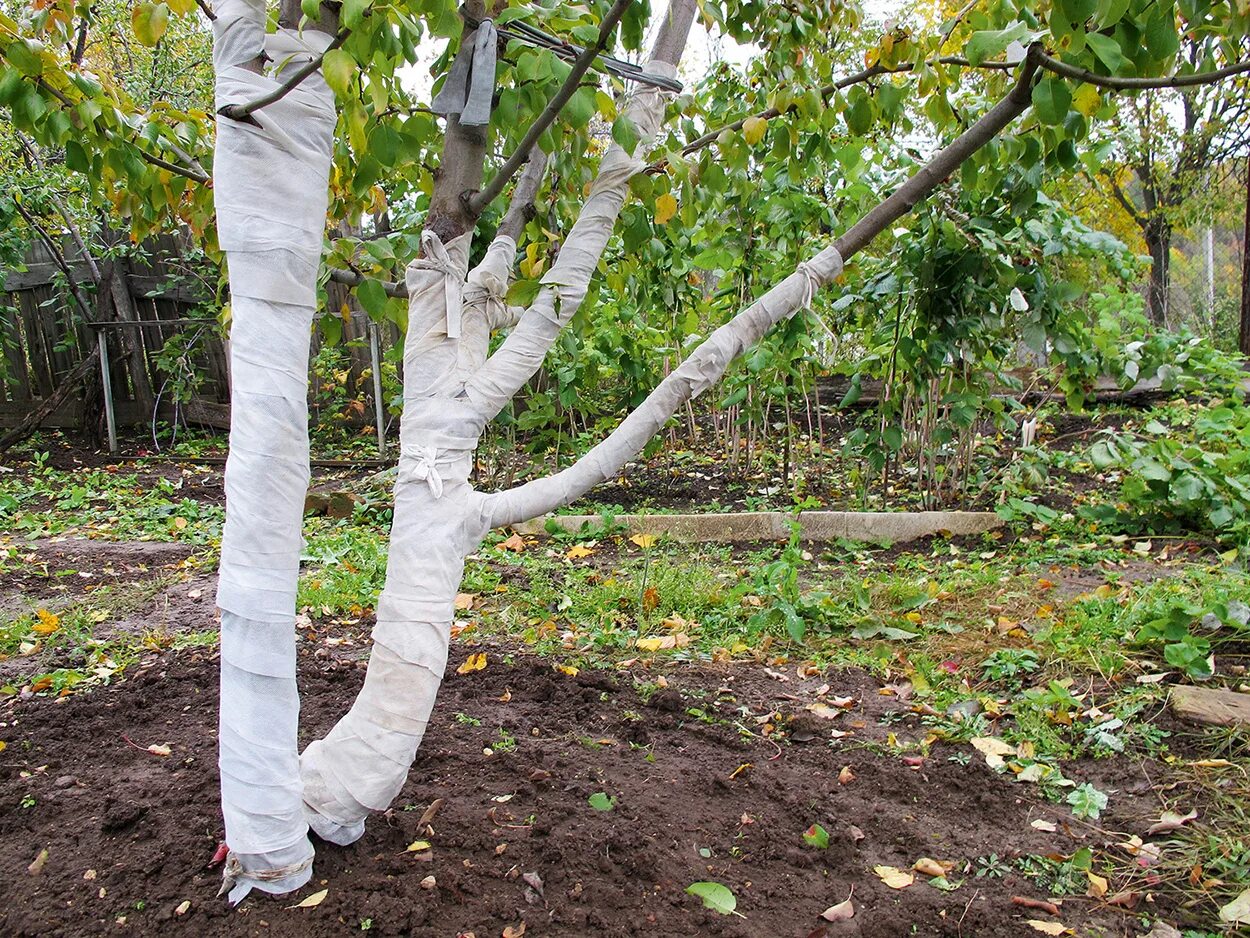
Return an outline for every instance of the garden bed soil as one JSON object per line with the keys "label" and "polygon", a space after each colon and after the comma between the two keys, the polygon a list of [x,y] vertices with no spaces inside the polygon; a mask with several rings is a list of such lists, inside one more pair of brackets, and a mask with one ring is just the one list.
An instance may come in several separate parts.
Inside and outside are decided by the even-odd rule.
{"label": "garden bed soil", "polygon": [[[554,936],[956,936],[1003,938],[1034,934],[1027,919],[1060,921],[1080,935],[1137,936],[1139,916],[1096,899],[1066,898],[1057,917],[1013,904],[1013,896],[1045,897],[1018,874],[976,877],[975,857],[1072,853],[1081,846],[1110,847],[1118,830],[1142,832],[1160,809],[1150,782],[1167,776],[1164,767],[1111,759],[1074,766],[1069,774],[1113,791],[1113,812],[1091,826],[990,770],[971,749],[938,743],[918,766],[882,744],[888,731],[914,741],[928,732],[912,717],[883,726],[881,716],[911,706],[863,672],[805,676],[752,664],[671,669],[659,690],[655,670],[563,672],[515,647],[486,644],[455,650],[442,695],[412,773],[392,812],[371,819],[362,840],[348,849],[319,844],[313,883],[292,897],[250,897],[233,911],[217,895],[221,870],[208,867],[221,834],[216,767],[216,657],[207,651],[152,654],[115,686],[59,700],[17,699],[0,708],[0,839],[0,933],[13,938],[117,934],[322,936],[366,930],[381,935],[497,938],[501,935]],[[354,698],[363,677],[362,647],[327,646],[310,633],[299,640],[305,741],[326,731]],[[941,891],[921,876],[905,890],[890,889],[873,872],[879,864],[907,870],[921,856],[957,862],[954,892]],[[709,912],[684,890],[694,881],[717,881],[733,889],[742,918]],[[852,697],[855,704],[830,721],[803,710],[826,682],[825,698]],[[853,892],[854,918],[827,924],[818,915]],[[815,822],[830,832],[825,851],[805,845],[800,834]],[[455,671],[471,650],[487,653],[486,669],[462,675]],[[600,791],[616,799],[614,810],[596,811],[587,799]],[[428,857],[406,850],[417,839],[433,844]],[[1037,818],[1055,823],[1053,834],[1029,826]],[[315,908],[294,905],[328,889]],[[146,752],[148,745],[169,745],[168,757]],[[434,803],[442,805],[426,826],[421,820]],[[1150,912],[1168,914],[1160,894]],[[853,734],[831,742],[831,729]],[[776,728],[765,740],[761,720]]]}

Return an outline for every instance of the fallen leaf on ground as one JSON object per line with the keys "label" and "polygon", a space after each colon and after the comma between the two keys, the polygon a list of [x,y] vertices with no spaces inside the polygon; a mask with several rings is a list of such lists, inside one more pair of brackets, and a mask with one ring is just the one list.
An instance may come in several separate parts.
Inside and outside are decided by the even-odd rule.
{"label": "fallen leaf on ground", "polygon": [[1146,830],[1148,835],[1173,831],[1178,829],[1188,822],[1197,818],[1198,814],[1195,809],[1183,815],[1176,812],[1167,811],[1162,814],[1159,821]]}
{"label": "fallen leaf on ground", "polygon": [[1029,824],[1033,829],[1044,832],[1056,832],[1057,828],[1055,824],[1049,821],[1042,819],[1036,819]]}
{"label": "fallen leaf on ground", "polygon": [[1091,872],[1087,871],[1088,885],[1086,895],[1092,898],[1103,898],[1108,892],[1109,884],[1107,879]]}
{"label": "fallen leaf on ground", "polygon": [[409,844],[405,851],[414,853],[427,851],[432,849],[430,842],[423,840],[416,840]]}
{"label": "fallen leaf on ground", "polygon": [[1219,910],[1220,921],[1233,924],[1250,924],[1250,887],[1241,893],[1234,899]]}
{"label": "fallen leaf on ground", "polygon": [[849,765],[843,767],[839,773],[838,778],[838,782],[843,785],[847,784],[854,780],[856,776]]}
{"label": "fallen leaf on ground", "polygon": [[913,885],[915,877],[912,873],[904,871],[892,866],[880,865],[874,867],[874,871],[884,884],[891,888],[900,890]]}
{"label": "fallen leaf on ground", "polygon": [[466,659],[457,669],[458,674],[466,674],[484,669],[487,665],[487,659],[486,654],[482,652],[478,652],[469,655]]}
{"label": "fallen leaf on ground", "polygon": [[318,906],[324,901],[328,894],[328,889],[324,889],[307,897],[290,908],[312,908]]}
{"label": "fallen leaf on ground", "polygon": [[59,629],[59,617],[55,614],[50,612],[46,609],[40,608],[36,614],[38,621],[32,628],[36,634],[47,635],[54,633]]}
{"label": "fallen leaf on ground", "polygon": [[28,865],[28,873],[33,876],[40,875],[48,859],[49,855],[47,848],[43,848],[32,862]]}
{"label": "fallen leaf on ground", "polygon": [[656,637],[636,639],[635,646],[641,651],[652,652],[660,650],[668,650],[685,646],[689,644],[690,638],[685,632]]}
{"label": "fallen leaf on ground", "polygon": [[418,826],[423,827],[431,823],[445,802],[444,798],[437,798],[424,811],[419,819]]}
{"label": "fallen leaf on ground", "polygon": [[165,757],[170,756],[172,752],[171,746],[167,744],[154,744],[146,747],[146,751],[154,755]]}
{"label": "fallen leaf on ground", "polygon": [[922,857],[913,864],[913,870],[928,876],[935,877],[944,876],[954,868],[954,863],[949,861],[940,861],[927,857]]}
{"label": "fallen leaf on ground", "polygon": [[454,603],[454,608],[461,611],[470,610],[473,606],[476,599],[476,594],[464,593],[457,593]]}
{"label": "fallen leaf on ground", "polygon": [[1015,755],[1016,748],[998,737],[975,737],[970,741],[974,748],[983,754],[988,765],[995,768],[1005,765],[1004,756]]}
{"label": "fallen leaf on ground", "polygon": [[515,533],[508,538],[500,542],[497,546],[498,550],[510,550],[516,552],[521,552],[525,550],[525,543],[523,538],[518,534]]}
{"label": "fallen leaf on ground", "polygon": [[724,915],[728,915],[734,913],[736,909],[736,898],[730,890],[722,884],[715,882],[696,882],[687,887],[686,892],[699,898],[705,907]]}
{"label": "fallen leaf on ground", "polygon": [[658,542],[658,538],[655,534],[641,533],[632,536],[629,540],[637,546],[644,549],[650,548]]}
{"label": "fallen leaf on ground", "polygon": [[503,931],[502,938],[522,938],[526,930],[526,924],[522,922],[515,926],[506,926]]}
{"label": "fallen leaf on ground", "polygon": [[1046,935],[1057,936],[1065,934],[1068,930],[1062,923],[1031,919],[1026,922],[1033,929]]}
{"label": "fallen leaf on ground", "polygon": [[174,914],[180,916],[185,914],[190,910],[191,904],[190,900],[185,900],[177,906],[174,911]]}
{"label": "fallen leaf on ground", "polygon": [[422,879],[419,884],[420,888],[427,890],[433,890],[437,885],[436,878],[432,875],[428,875]]}
{"label": "fallen leaf on ground", "polygon": [[850,895],[847,899],[835,905],[831,906],[821,913],[820,917],[829,922],[836,922],[850,920],[854,915],[854,909]]}
{"label": "fallen leaf on ground", "polygon": [[581,559],[592,555],[594,550],[584,545],[579,544],[572,547],[566,554],[566,558],[572,560]]}

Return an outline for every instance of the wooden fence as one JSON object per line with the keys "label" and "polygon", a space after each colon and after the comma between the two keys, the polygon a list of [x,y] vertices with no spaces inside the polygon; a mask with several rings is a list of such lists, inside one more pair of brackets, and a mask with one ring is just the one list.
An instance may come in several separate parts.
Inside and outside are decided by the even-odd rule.
{"label": "wooden fence", "polygon": [[[225,333],[218,325],[217,273],[211,266],[189,260],[188,246],[172,236],[163,236],[124,257],[97,260],[95,270],[68,239],[59,247],[71,278],[90,289],[98,269],[102,279],[98,292],[87,295],[97,309],[108,308],[113,324],[105,329],[113,417],[118,427],[146,425],[155,420],[184,422],[225,429],[229,423],[229,377]],[[21,271],[1,271],[0,342],[3,346],[0,388],[0,428],[15,427],[61,384],[66,375],[97,349],[97,335],[67,289],[65,271],[48,246],[37,242],[28,253]],[[348,307],[343,338],[350,359],[345,390],[349,399],[373,404],[374,382],[362,379],[372,366],[369,318],[357,307],[346,286],[328,284],[327,307],[335,310]],[[84,392],[74,393],[43,421],[44,427],[103,429],[104,407],[98,368]],[[175,401],[172,376],[156,364],[169,341],[176,338],[187,347],[186,362],[199,379],[195,395],[188,401]],[[376,407],[355,407],[335,418],[357,426],[374,423]],[[380,337],[384,344],[398,340],[393,328]],[[314,355],[321,344],[316,332],[313,341]]]}

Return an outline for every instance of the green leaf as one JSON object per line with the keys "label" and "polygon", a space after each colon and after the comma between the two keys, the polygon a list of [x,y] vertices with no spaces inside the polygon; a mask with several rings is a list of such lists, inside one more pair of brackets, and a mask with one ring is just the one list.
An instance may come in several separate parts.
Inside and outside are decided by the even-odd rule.
{"label": "green leaf", "polygon": [[1012,42],[1021,40],[1028,35],[1028,27],[1023,23],[1017,23],[1003,30],[984,30],[973,33],[965,46],[965,55],[973,66],[979,66],[985,61],[1004,52]]}
{"label": "green leaf", "polygon": [[326,53],[322,63],[322,71],[325,79],[330,88],[341,98],[348,97],[351,82],[356,69],[356,63],[352,56],[340,47]]}
{"label": "green leaf", "polygon": [[639,138],[637,130],[635,126],[628,116],[623,114],[614,121],[612,127],[612,138],[627,154],[632,155],[637,145]]}
{"label": "green leaf", "polygon": [[1099,0],[1094,16],[1095,22],[1100,29],[1115,25],[1122,19],[1129,6],[1129,0]]}
{"label": "green leaf", "polygon": [[1032,90],[1032,102],[1034,111],[1041,123],[1058,126],[1066,118],[1071,101],[1071,94],[1065,82],[1057,78],[1046,78],[1039,82]]}
{"label": "green leaf", "polygon": [[597,811],[607,812],[613,810],[616,801],[603,792],[597,792],[588,797],[588,804]]}
{"label": "green leaf", "polygon": [[356,296],[362,308],[374,319],[381,319],[385,310],[387,299],[385,289],[380,281],[373,279],[366,279],[356,289]]}
{"label": "green leaf", "polygon": [[724,915],[728,915],[734,913],[736,909],[736,898],[727,887],[720,883],[703,881],[692,883],[685,891],[689,894],[700,898],[704,907]]}
{"label": "green leaf", "polygon": [[168,6],[165,2],[155,3],[146,2],[136,5],[131,12],[132,25],[135,35],[143,45],[151,47],[157,45],[167,30],[170,11]]}
{"label": "green leaf", "polygon": [[596,113],[597,108],[594,88],[582,87],[577,90],[566,104],[563,110],[563,114],[570,126],[578,130],[587,125]]}
{"label": "green leaf", "polygon": [[1067,802],[1072,808],[1072,812],[1077,818],[1098,819],[1108,803],[1108,795],[1087,782],[1070,792],[1067,798]]}
{"label": "green leaf", "polygon": [[20,73],[30,76],[39,76],[43,71],[42,44],[34,40],[18,39],[9,45],[4,51],[4,55]]}
{"label": "green leaf", "polygon": [[816,847],[818,849],[826,849],[829,845],[829,835],[826,829],[822,826],[818,824],[813,824],[802,835],[804,841],[810,846]]}
{"label": "green leaf", "polygon": [[1086,38],[1087,44],[1097,57],[1114,75],[1123,67],[1125,60],[1118,42],[1113,38],[1097,33],[1089,33]]}

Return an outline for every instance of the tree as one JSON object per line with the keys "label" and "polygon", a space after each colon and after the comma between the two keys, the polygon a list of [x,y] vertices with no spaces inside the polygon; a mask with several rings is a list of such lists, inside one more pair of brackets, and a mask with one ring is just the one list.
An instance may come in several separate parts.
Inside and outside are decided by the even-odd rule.
{"label": "tree", "polygon": [[[1243,80],[1171,90],[1148,90],[1124,102],[1115,121],[1122,159],[1131,172],[1132,184],[1126,186],[1111,167],[1104,167],[1100,176],[1140,230],[1152,261],[1147,293],[1147,309],[1153,324],[1162,327],[1169,324],[1169,305],[1171,249],[1174,230],[1196,219],[1210,207],[1201,197],[1212,187],[1212,174],[1250,143],[1250,84]],[[1211,54],[1209,40],[1184,37],[1179,55],[1196,66]]]}
{"label": "tree", "polygon": [[[619,470],[684,403],[715,385],[736,357],[817,299],[858,253],[958,170],[967,184],[993,187],[1011,161],[1032,168],[1074,168],[1100,91],[1205,85],[1250,71],[1236,56],[1248,16],[1219,6],[1160,21],[1155,0],[1105,5],[1062,2],[1044,18],[1003,5],[960,9],[930,38],[891,25],[874,41],[841,42],[861,24],[855,9],[842,5],[676,0],[661,18],[649,64],[641,69],[609,58],[606,49],[641,47],[648,7],[639,1],[538,5],[471,0],[460,15],[451,1],[282,5],[279,31],[267,34],[265,0],[222,0],[214,10],[217,115],[212,195],[231,288],[234,397],[219,597],[222,614],[221,770],[231,896],[294,889],[312,875],[307,828],[345,844],[360,836],[367,813],[389,805],[408,771],[439,688],[463,561],[493,526],[512,524],[565,503]],[[404,415],[390,554],[365,688],[331,734],[298,753],[293,624],[303,498],[308,479],[306,380],[308,340],[323,274],[353,285],[366,310],[406,321]],[[605,440],[566,470],[501,493],[476,493],[467,478],[483,428],[538,368],[563,331],[605,289],[655,309],[678,297],[707,299],[709,334]],[[65,15],[6,32],[0,102],[46,146],[83,149],[81,165],[115,170],[101,178],[121,207],[133,206],[122,177],[152,203],[134,206],[141,226],[178,216],[214,241],[205,212],[204,172],[186,138],[205,139],[193,118],[137,110],[110,87],[90,83],[33,32],[70,48],[72,7],[53,7]],[[666,104],[687,33],[698,13],[737,40],[769,37],[756,71],[707,84]],[[947,144],[927,163],[912,156],[869,169],[863,152],[876,136],[887,144],[909,126],[907,90]],[[452,39],[439,67],[445,131],[396,76],[429,36]],[[394,208],[409,211],[416,229],[374,239],[338,238],[323,252],[326,215],[353,223]],[[143,4],[135,25],[150,46],[159,43],[170,14],[195,15],[188,2]],[[698,271],[728,273],[751,257],[743,289],[700,293]],[[1180,28],[1210,40],[1211,62],[1175,61],[1173,44]],[[552,217],[576,214],[566,238],[526,217],[543,191]],[[745,243],[733,221],[758,200],[766,226]],[[642,258],[668,273],[658,285],[634,291],[630,275]],[[481,106],[493,73],[494,113],[484,121]],[[472,246],[475,230],[496,231],[485,252]],[[420,250],[398,283],[393,277],[412,244]],[[999,134],[1026,113],[1019,134]],[[509,333],[491,354],[492,332]],[[494,199],[511,198],[501,218]]]}

